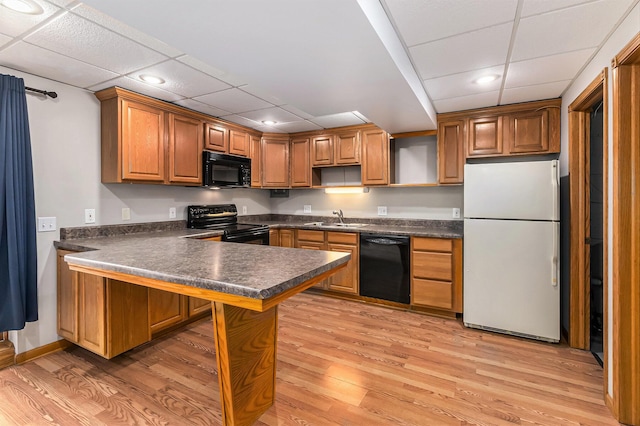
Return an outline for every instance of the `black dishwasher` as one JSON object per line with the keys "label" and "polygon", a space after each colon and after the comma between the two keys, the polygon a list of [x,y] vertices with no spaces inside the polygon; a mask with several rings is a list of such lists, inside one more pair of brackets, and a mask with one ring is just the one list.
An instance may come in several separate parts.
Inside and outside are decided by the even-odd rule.
{"label": "black dishwasher", "polygon": [[374,298],[406,304],[410,304],[410,259],[409,254],[410,238],[406,236],[360,233],[360,295]]}

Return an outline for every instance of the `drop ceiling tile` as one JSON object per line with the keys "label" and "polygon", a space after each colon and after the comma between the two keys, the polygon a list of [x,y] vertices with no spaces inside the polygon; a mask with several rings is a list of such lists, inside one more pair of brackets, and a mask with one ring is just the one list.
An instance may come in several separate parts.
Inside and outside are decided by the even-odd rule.
{"label": "drop ceiling tile", "polygon": [[258,123],[254,121],[238,115],[232,114],[231,115],[227,115],[222,117],[224,120],[228,121],[248,127],[253,128],[254,128],[263,124],[262,123]]}
{"label": "drop ceiling tile", "polygon": [[257,125],[253,127],[254,129],[262,132],[277,133],[289,133],[276,127],[269,126],[263,125]]}
{"label": "drop ceiling tile", "polygon": [[13,38],[12,37],[1,34],[0,35],[0,47],[1,47],[9,42],[13,40]]}
{"label": "drop ceiling tile", "polygon": [[304,119],[293,114],[278,107],[272,107],[264,109],[237,114],[244,117],[255,121],[260,122],[268,120],[277,122],[278,123],[282,123],[300,121]]}
{"label": "drop ceiling tile", "polygon": [[629,4],[629,0],[601,0],[552,12],[521,19],[515,39],[512,55],[512,60],[516,61],[534,58],[599,46],[626,10]]}
{"label": "drop ceiling tile", "polygon": [[593,0],[524,0],[523,6],[521,12],[521,18],[542,13],[544,13],[588,2]]}
{"label": "drop ceiling tile", "polygon": [[273,105],[261,99],[235,88],[200,96],[193,98],[196,100],[234,113],[245,112],[260,109],[272,107]]}
{"label": "drop ceiling tile", "polygon": [[497,105],[500,91],[494,91],[485,93],[461,97],[438,100],[433,102],[435,110],[439,113],[443,113],[447,112],[460,111],[484,107],[495,106]]}
{"label": "drop ceiling tile", "polygon": [[66,13],[24,39],[28,42],[99,67],[121,74],[125,74],[167,59],[165,56],[104,28],[92,22],[71,13]]}
{"label": "drop ceiling tile", "polygon": [[512,88],[560,81],[563,80],[573,79],[578,72],[595,51],[595,49],[586,49],[578,51],[511,63],[506,76],[505,88]]}
{"label": "drop ceiling tile", "polygon": [[364,122],[354,114],[350,112],[349,112],[335,114],[322,116],[311,119],[312,122],[324,128],[329,128],[345,126],[363,124]]}
{"label": "drop ceiling tile", "polygon": [[573,80],[564,80],[550,83],[506,89],[503,92],[501,100],[501,105],[539,100],[555,98],[560,97],[563,92]]}
{"label": "drop ceiling tile", "polygon": [[487,0],[385,0],[393,19],[407,46],[411,46],[503,23],[514,20],[518,0],[491,0],[491,7],[488,7]]}
{"label": "drop ceiling tile", "polygon": [[174,48],[161,41],[127,25],[113,18],[86,5],[82,4],[73,9],[73,13],[78,15],[126,37],[165,55],[171,57],[175,57],[184,54],[179,50]]}
{"label": "drop ceiling tile", "polygon": [[282,99],[256,86],[248,85],[244,85],[238,88],[243,91],[262,99],[275,105],[281,105],[285,103]]}
{"label": "drop ceiling tile", "polygon": [[56,5],[61,7],[65,7],[71,4],[76,2],[76,0],[47,0],[48,2]]}
{"label": "drop ceiling tile", "polygon": [[198,59],[188,55],[184,55],[175,59],[186,64],[197,70],[221,80],[222,81],[227,83],[232,86],[240,86],[247,83],[239,77],[219,69]]}
{"label": "drop ceiling tile", "polygon": [[289,133],[303,132],[308,131],[320,130],[323,128],[318,125],[307,120],[302,121],[293,122],[278,124],[276,127],[282,131]]}
{"label": "drop ceiling tile", "polygon": [[[499,90],[503,80],[502,75],[504,70],[504,66],[500,66],[490,68],[451,75],[424,81],[425,88],[426,88],[430,98],[434,100],[471,95],[473,94]],[[484,85],[475,84],[475,79],[487,75],[496,75],[500,77],[491,82]]]}
{"label": "drop ceiling tile", "polygon": [[446,75],[491,67],[505,63],[507,56],[513,24],[509,23],[464,34],[410,48],[410,54],[421,78],[425,80]]}
{"label": "drop ceiling tile", "polygon": [[189,98],[198,96],[231,88],[231,86],[215,78],[194,69],[180,62],[174,60],[170,60],[165,62],[142,69],[128,75],[131,78],[138,79],[140,75],[147,74],[153,75],[162,78],[165,82],[162,86],[163,89]]}
{"label": "drop ceiling tile", "polygon": [[24,42],[19,42],[0,51],[0,63],[5,66],[64,83],[79,87],[86,87],[102,81],[114,78],[117,74],[90,65]]}
{"label": "drop ceiling tile", "polygon": [[121,77],[104,82],[87,88],[90,90],[97,91],[114,86],[117,86],[131,91],[149,96],[169,102],[174,102],[183,99],[183,96],[173,93],[128,77]]}
{"label": "drop ceiling tile", "polygon": [[230,112],[217,108],[213,107],[191,99],[185,99],[174,102],[174,103],[196,111],[216,117],[220,117],[231,114]]}
{"label": "drop ceiling tile", "polygon": [[56,6],[44,1],[41,1],[36,3],[41,6],[43,10],[43,13],[35,15],[36,14],[25,14],[14,11],[0,4],[0,32],[9,36],[15,37],[29,30],[44,21],[55,13],[61,9]]}
{"label": "drop ceiling tile", "polygon": [[292,105],[282,105],[279,107],[304,119],[312,119],[314,116],[305,112],[298,108]]}

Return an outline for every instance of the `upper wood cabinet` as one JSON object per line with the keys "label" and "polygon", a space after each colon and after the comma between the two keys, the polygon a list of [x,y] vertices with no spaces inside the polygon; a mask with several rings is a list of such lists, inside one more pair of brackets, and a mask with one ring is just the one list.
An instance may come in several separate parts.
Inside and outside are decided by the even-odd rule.
{"label": "upper wood cabinet", "polygon": [[173,183],[202,185],[202,166],[201,155],[202,157],[203,126],[201,121],[196,119],[179,115],[169,112],[169,182]]}
{"label": "upper wood cabinet", "polygon": [[311,163],[313,167],[320,166],[330,166],[334,164],[333,135],[326,134],[328,135],[321,135],[313,137],[311,141]]}
{"label": "upper wood cabinet", "polygon": [[467,145],[467,156],[501,155],[503,152],[503,118],[500,116],[488,116],[490,117],[471,118],[468,122],[469,133]]}
{"label": "upper wood cabinet", "polygon": [[263,187],[285,188],[289,187],[289,140],[287,135],[277,134],[265,134],[262,139],[261,147]]}
{"label": "upper wood cabinet", "polygon": [[463,182],[464,154],[465,120],[450,120],[448,121],[439,121],[437,139],[438,173],[438,183],[443,184],[459,184]]}
{"label": "upper wood cabinet", "polygon": [[236,155],[244,156],[248,157],[250,153],[250,148],[249,133],[240,130],[234,129],[229,129],[229,153]]}
{"label": "upper wood cabinet", "polygon": [[204,149],[225,153],[229,152],[229,130],[219,124],[206,122],[204,130],[205,141],[204,142]]}
{"label": "upper wood cabinet", "polygon": [[390,181],[391,170],[390,165],[390,145],[388,133],[381,129],[377,128],[362,130],[362,185],[388,185]]}
{"label": "upper wood cabinet", "polygon": [[336,133],[334,140],[335,147],[334,151],[335,155],[335,165],[349,165],[360,164],[360,157],[361,153],[360,144],[360,131],[356,130],[349,131]]}
{"label": "upper wood cabinet", "polygon": [[261,158],[262,154],[261,149],[261,138],[252,134],[250,137],[251,177],[251,187],[256,187],[258,188],[262,186],[262,165]]}
{"label": "upper wood cabinet", "polygon": [[291,187],[310,187],[312,183],[311,178],[310,145],[310,139],[302,137],[303,138],[293,138],[290,142],[290,181]]}
{"label": "upper wood cabinet", "polygon": [[[509,142],[509,154],[522,154],[559,151],[559,147],[550,147],[550,127],[549,129],[550,118],[559,113],[559,109],[538,109],[536,110],[510,114],[504,117],[506,132],[506,138]],[[560,120],[554,118],[554,124]]]}

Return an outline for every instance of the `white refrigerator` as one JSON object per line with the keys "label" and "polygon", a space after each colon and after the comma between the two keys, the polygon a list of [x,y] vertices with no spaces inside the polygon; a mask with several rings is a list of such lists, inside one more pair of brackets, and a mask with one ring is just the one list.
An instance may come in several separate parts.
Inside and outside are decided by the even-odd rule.
{"label": "white refrigerator", "polygon": [[547,161],[500,163],[466,164],[464,172],[464,229],[463,322],[467,326],[557,343],[560,337],[559,240],[559,166],[557,160]]}

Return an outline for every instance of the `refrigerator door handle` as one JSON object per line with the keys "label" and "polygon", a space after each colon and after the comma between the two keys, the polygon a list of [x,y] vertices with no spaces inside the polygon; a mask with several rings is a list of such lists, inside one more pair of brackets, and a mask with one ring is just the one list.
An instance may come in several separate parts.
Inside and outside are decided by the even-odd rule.
{"label": "refrigerator door handle", "polygon": [[559,246],[560,240],[559,242],[560,237],[559,235],[560,231],[558,223],[556,223],[553,229],[553,246],[552,269],[551,267],[552,272],[551,283],[553,287],[557,287],[559,279]]}
{"label": "refrigerator door handle", "polygon": [[551,170],[552,174],[551,178],[552,180],[552,198],[553,196],[552,204],[554,220],[559,220],[559,186],[560,188],[559,181],[559,163],[556,159],[552,164]]}

